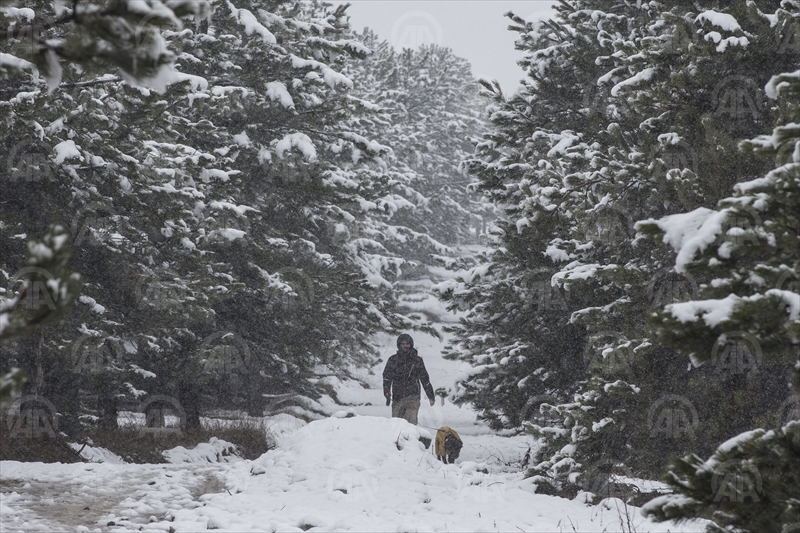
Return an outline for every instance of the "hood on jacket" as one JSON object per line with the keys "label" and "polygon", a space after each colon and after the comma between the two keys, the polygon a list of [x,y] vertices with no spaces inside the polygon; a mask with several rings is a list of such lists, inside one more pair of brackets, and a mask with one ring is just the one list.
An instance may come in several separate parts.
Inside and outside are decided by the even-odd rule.
{"label": "hood on jacket", "polygon": [[405,341],[409,341],[411,344],[411,349],[415,348],[414,347],[414,342],[412,337],[408,334],[403,333],[399,336],[396,343],[397,344],[397,348],[400,349],[400,346],[401,342]]}

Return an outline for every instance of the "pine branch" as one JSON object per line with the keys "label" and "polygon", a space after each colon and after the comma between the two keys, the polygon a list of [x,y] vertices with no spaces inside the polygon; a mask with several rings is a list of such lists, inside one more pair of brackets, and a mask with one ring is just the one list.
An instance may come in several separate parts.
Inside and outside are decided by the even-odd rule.
{"label": "pine branch", "polygon": [[[47,30],[78,20],[76,8],[78,0],[74,0],[73,11],[67,15],[50,23],[36,24],[32,24],[22,29],[14,31],[8,30],[0,32],[0,41],[7,41],[14,38],[19,35],[30,36],[37,45],[41,43],[39,36]],[[103,12],[102,14],[107,14],[107,12]]]}

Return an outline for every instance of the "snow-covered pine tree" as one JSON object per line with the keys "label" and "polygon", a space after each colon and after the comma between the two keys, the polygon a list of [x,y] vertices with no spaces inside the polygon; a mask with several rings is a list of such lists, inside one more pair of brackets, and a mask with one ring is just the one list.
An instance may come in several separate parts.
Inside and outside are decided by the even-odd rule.
{"label": "snow-covered pine tree", "polygon": [[[545,439],[528,474],[536,477],[540,490],[570,494],[578,488],[599,493],[597,471],[608,475],[629,457],[628,438],[637,424],[632,415],[640,401],[632,360],[643,347],[634,334],[635,318],[619,309],[629,303],[624,267],[632,258],[632,218],[643,209],[630,173],[619,154],[628,147],[622,134],[635,129],[643,118],[618,89],[628,74],[615,65],[622,43],[630,47],[644,36],[648,11],[635,2],[619,3],[611,9],[594,2],[572,2],[559,5],[557,19],[541,26],[544,50],[532,45],[529,53],[537,97],[545,96],[547,104],[557,107],[564,87],[581,106],[558,109],[563,126],[572,128],[529,160],[540,168],[557,169],[547,180],[537,179],[524,199],[524,222],[533,234],[543,234],[547,242],[535,248],[551,260],[549,285],[570,296],[571,309],[562,308],[561,322],[584,333],[585,343],[578,346],[573,361],[575,378],[554,397],[534,399],[544,417],[526,417],[529,431]],[[565,235],[552,238],[542,221],[560,215],[565,222]],[[529,115],[534,124],[547,124],[553,120],[535,111]],[[534,25],[527,25],[522,31],[535,30]]]}
{"label": "snow-covered pine tree", "polygon": [[[720,417],[698,427],[696,411],[668,426],[664,413],[673,413],[671,392],[677,390],[681,399],[709,410],[708,394],[736,395],[725,383],[691,381],[685,360],[657,342],[646,320],[648,310],[691,296],[694,281],[671,272],[670,251],[664,244],[635,238],[635,220],[684,211],[687,204],[712,206],[720,199],[719,183],[729,180],[733,169],[743,168],[755,178],[763,167],[735,151],[736,140],[759,129],[776,111],[761,106],[760,95],[745,92],[768,79],[775,48],[786,30],[784,15],[776,14],[777,26],[752,3],[735,3],[724,8],[695,4],[618,3],[612,8],[596,2],[561,2],[556,20],[537,27],[519,22],[520,47],[527,51],[528,77],[514,108],[510,98],[493,117],[497,132],[487,137],[483,161],[475,165],[484,185],[505,208],[511,220],[502,225],[501,249],[493,256],[502,262],[482,266],[474,275],[503,270],[503,275],[477,282],[465,275],[464,284],[453,288],[454,300],[473,309],[459,335],[460,355],[479,368],[465,381],[467,394],[487,415],[501,422],[504,412],[513,425],[515,413],[524,412],[526,392],[529,405],[564,403],[544,410],[556,414],[537,433],[554,437],[540,451],[543,462],[530,473],[554,475],[556,481],[580,481],[577,471],[603,459],[626,465],[636,473],[656,476],[669,454],[680,453],[715,435],[730,436]],[[564,325],[586,333],[585,346],[576,334],[538,360],[543,363],[537,374],[552,379],[567,364],[574,378],[559,389],[534,393],[518,389],[516,381],[530,372],[518,367],[506,373],[518,360],[517,346],[545,345],[540,338],[565,331]],[[517,300],[527,287],[520,273],[541,273],[546,285],[570,296],[561,312],[522,312]],[[718,79],[718,72],[731,74],[744,71],[753,79]],[[734,401],[746,417],[748,399]],[[585,102],[579,110],[559,99]],[[700,172],[709,172],[709,183],[696,178]],[[763,374],[757,378],[767,384],[774,377]],[[509,290],[501,288],[513,272]],[[603,399],[611,391],[618,399]],[[516,325],[507,334],[505,324]]]}
{"label": "snow-covered pine tree", "polygon": [[481,202],[480,196],[468,191],[470,179],[460,165],[472,152],[473,144],[485,128],[483,117],[485,103],[479,96],[479,86],[472,76],[469,64],[449,49],[434,45],[396,52],[387,41],[381,41],[372,31],[366,30],[359,37],[372,52],[365,62],[352,64],[352,77],[359,80],[354,94],[379,106],[371,115],[357,117],[365,135],[369,135],[393,150],[385,157],[398,208],[391,213],[390,223],[399,229],[408,228],[417,233],[401,232],[404,242],[398,250],[403,257],[430,262],[431,246],[444,250],[430,239],[450,245],[463,241],[470,237],[470,222],[492,216],[488,204]]}
{"label": "snow-covered pine tree", "polygon": [[[231,277],[242,285],[224,297],[216,308],[216,327],[233,332],[250,346],[256,377],[247,388],[250,403],[258,404],[262,394],[295,393],[313,399],[319,395],[321,376],[347,375],[347,365],[368,366],[375,354],[367,339],[377,327],[409,326],[409,322],[389,311],[393,301],[392,277],[403,260],[390,255],[378,235],[389,234],[381,214],[392,206],[381,156],[389,150],[352,127],[352,118],[371,104],[349,94],[354,82],[342,73],[350,58],[363,58],[368,49],[354,39],[344,21],[344,8],[331,9],[316,3],[264,5],[248,2],[221,6],[210,20],[207,31],[183,40],[182,68],[209,81],[199,98],[183,110],[189,117],[210,117],[227,138],[219,148],[237,159],[229,180],[219,186],[226,196],[224,202],[204,203],[206,234],[197,244],[213,253],[215,275]],[[236,400],[238,386],[228,387]],[[207,58],[220,58],[210,66]]]}
{"label": "snow-covered pine tree", "polygon": [[[186,267],[182,277],[173,272],[170,291],[185,301],[146,310],[143,301],[162,292],[150,273],[156,260],[160,266],[182,262],[196,267],[197,261],[184,246],[159,250],[161,211],[182,212],[185,196],[162,194],[163,177],[159,170],[161,150],[154,139],[180,137],[164,111],[168,104],[152,91],[132,88],[115,77],[79,81],[87,72],[68,66],[64,73],[65,86],[49,96],[43,89],[24,92],[25,98],[13,98],[5,109],[8,113],[9,174],[3,177],[11,183],[2,212],[5,232],[8,236],[40,233],[50,220],[59,220],[68,231],[72,246],[71,268],[81,273],[85,281],[80,302],[62,325],[49,328],[36,339],[28,339],[7,348],[18,363],[36,373],[37,392],[51,399],[63,410],[65,430],[76,429],[81,408],[79,389],[89,394],[99,372],[103,383],[116,383],[126,375],[131,378],[133,359],[122,344],[149,346],[169,326],[185,330],[187,316],[207,316],[206,290]],[[120,380],[119,389],[110,391],[107,398],[91,400],[105,405],[106,419],[115,419],[115,398],[132,390]],[[7,271],[12,278],[22,267],[19,263],[21,240],[8,240],[18,248],[7,256]],[[172,258],[163,252],[167,250],[177,252]]]}
{"label": "snow-covered pine tree", "polygon": [[91,77],[91,71],[65,67],[62,87],[51,95],[28,74],[13,78],[12,97],[3,109],[10,127],[6,139],[29,179],[15,177],[14,202],[2,203],[3,232],[17,249],[5,257],[4,272],[17,272],[24,241],[12,238],[43,226],[42,217],[69,222],[73,240],[73,265],[86,281],[80,303],[63,324],[3,348],[8,360],[35,373],[31,390],[53,400],[63,417],[62,430],[78,433],[83,419],[112,424],[119,406],[134,407],[148,395],[167,394],[182,403],[190,427],[199,423],[200,406],[263,408],[266,395],[295,394],[309,407],[335,376],[347,375],[350,365],[369,365],[374,355],[367,338],[376,328],[409,327],[412,322],[391,312],[394,297],[391,278],[403,260],[392,256],[376,235],[393,233],[382,212],[391,210],[391,185],[381,173],[386,167],[379,156],[389,150],[350,127],[353,115],[371,104],[349,94],[353,82],[341,73],[348,59],[363,56],[367,49],[349,34],[342,8],[333,9],[314,2],[219,3],[211,16],[193,29],[161,32],[172,48],[180,51],[174,82],[163,94],[132,87],[115,77]]}
{"label": "snow-covered pine tree", "polygon": [[751,420],[751,425],[766,428],[748,431],[721,444],[706,462],[695,454],[676,460],[666,480],[677,493],[652,500],[642,511],[657,520],[704,518],[712,521],[708,531],[775,532],[794,531],[800,524],[797,488],[800,484],[800,424],[797,411],[800,392],[800,130],[797,123],[800,112],[800,70],[773,77],[766,86],[767,95],[779,102],[787,114],[771,135],[763,135],[743,144],[743,149],[759,153],[777,166],[765,176],[735,184],[734,195],[721,201],[716,210],[702,208],[686,213],[640,223],[641,231],[661,237],[678,252],[675,268],[712,281],[702,284],[695,300],[669,305],[651,317],[663,340],[691,358],[696,365],[716,365],[726,356],[734,365],[737,358],[763,372],[775,373],[788,381],[786,367],[790,362],[794,367],[794,398],[784,389],[785,401],[766,418]]}
{"label": "snow-covered pine tree", "polygon": [[601,71],[585,71],[597,54],[593,40],[572,37],[572,28],[554,20],[535,28],[514,16],[512,29],[519,32],[518,48],[527,52],[522,64],[527,76],[519,93],[507,98],[494,83],[484,82],[485,92],[493,101],[489,116],[494,127],[477,148],[477,158],[468,162],[469,168],[480,180],[480,187],[505,213],[497,223],[499,242],[483,264],[464,273],[459,279],[439,286],[440,293],[453,307],[468,311],[460,325],[455,328],[456,341],[448,355],[471,363],[476,369],[461,382],[457,400],[472,402],[493,427],[516,427],[542,404],[568,400],[575,383],[583,377],[584,328],[569,323],[571,312],[586,306],[582,296],[550,283],[565,255],[559,244],[569,242],[572,223],[563,192],[566,177],[581,172],[571,159],[555,157],[567,148],[590,150],[591,141],[577,134],[589,117],[589,105],[580,114],[573,102],[581,102]]}
{"label": "snow-covered pine tree", "polygon": [[[34,115],[18,109],[43,100],[35,96],[41,92],[42,76],[51,92],[59,86],[65,68],[90,76],[110,70],[118,72],[133,82],[163,89],[173,76],[174,54],[163,46],[160,30],[162,25],[182,26],[181,18],[189,14],[202,15],[209,8],[205,1],[173,2],[168,7],[158,2],[74,2],[69,6],[50,1],[36,1],[19,8],[4,0],[0,6],[0,70],[5,75],[0,87],[4,103],[0,111],[7,129],[4,139],[8,163],[0,175],[4,191],[2,231],[15,237],[3,241],[4,256],[13,268],[4,271],[5,276],[0,314],[0,339],[31,335],[35,326],[54,322],[60,317],[77,294],[74,274],[66,266],[70,247],[64,234],[68,227],[58,226],[47,230],[47,213],[42,213],[42,205],[52,205],[45,201],[30,210],[20,209],[14,201],[20,197],[44,199],[30,183],[55,177],[53,163],[44,152],[56,145],[45,142],[45,132],[36,120],[25,120]],[[15,371],[3,377],[0,405],[18,392],[23,372]],[[18,263],[16,245],[30,235],[28,267]],[[44,290],[33,307],[16,299],[16,292],[30,298],[33,290]],[[32,222],[19,231],[18,222]],[[43,235],[39,244],[32,235]],[[56,286],[67,291],[61,294],[54,290]],[[8,209],[15,211],[9,218]]]}
{"label": "snow-covered pine tree", "polygon": [[[746,428],[747,421],[769,409],[777,397],[763,392],[781,389],[780,377],[767,373],[745,376],[746,372],[687,372],[688,362],[657,341],[645,319],[650,310],[691,296],[700,280],[673,272],[669,251],[662,243],[634,239],[633,221],[643,217],[683,211],[689,205],[713,206],[734,174],[743,170],[753,177],[765,170],[762,163],[736,150],[736,141],[752,134],[775,117],[776,109],[764,106],[763,86],[775,61],[791,64],[791,56],[774,57],[775,43],[782,40],[788,11],[774,14],[778,27],[752,3],[736,2],[721,8],[714,2],[636,5],[633,32],[612,34],[606,22],[597,37],[614,51],[597,59],[609,72],[597,80],[628,114],[608,121],[604,140],[610,150],[593,161],[601,179],[583,189],[585,205],[572,211],[576,221],[574,262],[556,276],[561,282],[597,303],[573,314],[572,320],[588,329],[590,370],[606,379],[585,381],[575,397],[592,399],[597,405],[609,384],[617,391],[622,378],[638,392],[633,411],[607,401],[610,410],[593,408],[586,429],[601,428],[604,454],[614,456],[635,472],[656,477],[670,455],[708,448],[709,444]],[[570,15],[574,25],[589,16],[586,11]],[[592,452],[582,462],[595,462],[602,457]],[[720,411],[718,398],[726,398],[724,411]],[[614,430],[624,434],[624,439],[609,436]],[[686,415],[673,421],[669,413]],[[563,444],[556,442],[552,450],[561,450]]]}

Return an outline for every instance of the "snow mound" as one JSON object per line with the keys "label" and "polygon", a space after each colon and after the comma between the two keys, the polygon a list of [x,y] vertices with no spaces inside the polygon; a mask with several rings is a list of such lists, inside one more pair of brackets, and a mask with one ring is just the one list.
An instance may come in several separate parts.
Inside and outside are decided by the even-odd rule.
{"label": "snow mound", "polygon": [[125,461],[120,457],[109,450],[101,447],[95,447],[87,445],[82,445],[75,443],[70,443],[69,446],[78,453],[85,462],[94,463],[125,464]]}
{"label": "snow mound", "polygon": [[161,452],[166,461],[173,464],[188,463],[202,463],[233,462],[242,460],[237,454],[236,445],[212,436],[208,443],[199,443],[194,448],[190,449],[180,446]]}
{"label": "snow mound", "polygon": [[309,489],[327,487],[327,491],[334,500],[350,497],[360,493],[368,499],[376,497],[381,481],[398,475],[398,469],[407,470],[409,463],[428,467],[436,465],[436,459],[427,451],[422,439],[430,440],[430,433],[409,423],[403,419],[353,416],[348,418],[340,416],[312,422],[293,433],[275,450],[269,451],[253,464],[252,473],[268,472],[273,475],[277,469],[291,472],[291,481]]}

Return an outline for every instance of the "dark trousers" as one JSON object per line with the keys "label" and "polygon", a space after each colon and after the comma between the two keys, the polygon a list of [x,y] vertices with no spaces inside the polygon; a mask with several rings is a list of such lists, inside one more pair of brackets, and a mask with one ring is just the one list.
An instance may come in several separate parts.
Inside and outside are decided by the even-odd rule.
{"label": "dark trousers", "polygon": [[412,424],[416,425],[418,420],[418,412],[420,405],[420,399],[413,397],[407,397],[402,399],[393,401],[392,406],[392,417],[403,418]]}

